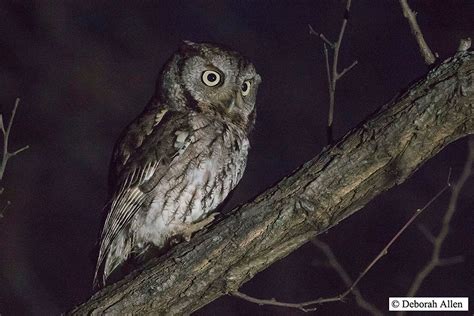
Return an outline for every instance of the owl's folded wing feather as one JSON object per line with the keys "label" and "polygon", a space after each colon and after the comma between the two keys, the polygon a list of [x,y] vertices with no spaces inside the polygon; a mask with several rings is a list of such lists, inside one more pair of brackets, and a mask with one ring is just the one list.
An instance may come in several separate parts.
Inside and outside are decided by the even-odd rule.
{"label": "owl's folded wing feather", "polygon": [[[163,110],[152,117],[147,117],[145,113],[134,123],[128,127],[126,132],[117,144],[111,166],[111,172],[116,172],[113,176],[117,179],[112,184],[112,198],[101,236],[101,241],[94,279],[94,286],[103,285],[109,271],[104,271],[104,265],[112,243],[122,229],[126,226],[141,207],[154,183],[154,178],[167,169],[168,165],[182,153],[188,146],[190,142],[170,138],[170,133],[173,137],[176,133],[175,129],[176,124],[169,124],[170,119],[179,119],[180,113]],[[181,124],[180,129],[184,128]]]}

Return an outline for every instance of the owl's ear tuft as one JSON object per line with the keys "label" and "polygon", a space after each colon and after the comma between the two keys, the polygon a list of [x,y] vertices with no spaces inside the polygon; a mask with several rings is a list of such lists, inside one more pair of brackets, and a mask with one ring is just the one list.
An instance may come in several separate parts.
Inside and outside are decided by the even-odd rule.
{"label": "owl's ear tuft", "polygon": [[194,47],[196,44],[197,43],[187,40],[183,40],[183,43],[189,46]]}
{"label": "owl's ear tuft", "polygon": [[184,52],[195,52],[199,50],[199,44],[196,43],[188,40],[183,40],[183,44],[181,47],[181,51]]}

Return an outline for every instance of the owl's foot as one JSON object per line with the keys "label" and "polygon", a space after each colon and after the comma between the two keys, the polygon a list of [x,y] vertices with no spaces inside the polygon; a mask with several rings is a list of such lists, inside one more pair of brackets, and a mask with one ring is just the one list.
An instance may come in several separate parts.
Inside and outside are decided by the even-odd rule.
{"label": "owl's foot", "polygon": [[186,230],[183,233],[182,237],[183,237],[185,241],[189,242],[191,238],[192,234],[202,229],[206,226],[210,224],[215,218],[217,216],[218,212],[215,212],[211,213],[205,218],[198,222],[193,223],[187,226]]}

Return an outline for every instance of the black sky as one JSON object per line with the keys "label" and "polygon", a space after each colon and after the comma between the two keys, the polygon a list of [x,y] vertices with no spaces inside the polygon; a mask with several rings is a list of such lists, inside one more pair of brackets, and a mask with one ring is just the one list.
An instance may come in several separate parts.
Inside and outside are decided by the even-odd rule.
{"label": "black sky", "polygon": [[[10,200],[12,204],[0,222],[0,314],[5,315],[43,315],[58,314],[85,300],[90,294],[94,264],[90,254],[99,231],[101,210],[106,197],[108,164],[113,145],[121,130],[141,111],[153,92],[156,77],[163,64],[184,39],[221,43],[240,51],[252,60],[263,79],[257,101],[258,113],[247,170],[227,209],[253,197],[315,155],[324,147],[328,97],[322,42],[308,34],[308,23],[332,39],[336,38],[344,7],[344,1],[266,1],[0,1],[0,113],[8,114],[17,96],[22,99],[15,123],[11,143],[13,147],[28,144],[32,148],[9,162],[4,183],[5,191],[0,201]],[[336,100],[335,137],[341,136],[427,71],[397,1],[354,1],[341,53],[340,68],[357,59],[360,63],[338,83]],[[465,139],[449,146],[425,165],[407,182],[378,197],[363,209],[321,237],[330,245],[354,279],[416,209],[422,206],[444,186],[450,167],[455,179],[461,170],[466,150]],[[242,288],[243,292],[259,297],[296,302],[340,293],[345,289],[335,273],[317,264],[324,258],[315,247],[308,244],[258,275]],[[430,256],[430,246],[414,224],[359,285],[363,295],[386,313],[388,296],[404,296],[416,272]],[[462,194],[449,236],[443,249],[444,256],[464,255],[465,263],[437,269],[421,289],[420,296],[467,296],[473,292],[473,228],[474,182],[471,178]],[[460,38],[474,35],[474,1],[410,1],[429,44],[443,59],[455,53]],[[226,296],[198,311],[195,315],[300,315],[299,311],[273,307],[262,307]],[[418,221],[436,232],[448,200],[446,193]],[[325,305],[318,311],[322,314],[364,314],[350,299],[346,304]]]}

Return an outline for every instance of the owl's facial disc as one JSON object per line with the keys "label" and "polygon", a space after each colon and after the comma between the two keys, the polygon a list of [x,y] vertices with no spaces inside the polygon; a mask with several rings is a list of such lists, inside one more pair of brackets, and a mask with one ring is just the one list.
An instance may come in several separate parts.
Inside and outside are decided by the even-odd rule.
{"label": "owl's facial disc", "polygon": [[176,80],[166,80],[168,92],[165,94],[170,96],[170,100],[177,100],[176,95],[182,96],[180,105],[201,111],[217,118],[223,118],[232,122],[241,121],[240,125],[247,125],[250,116],[254,116],[254,109],[257,90],[261,80],[254,67],[249,61],[238,53],[212,44],[185,43],[181,50],[176,54],[175,67]]}

